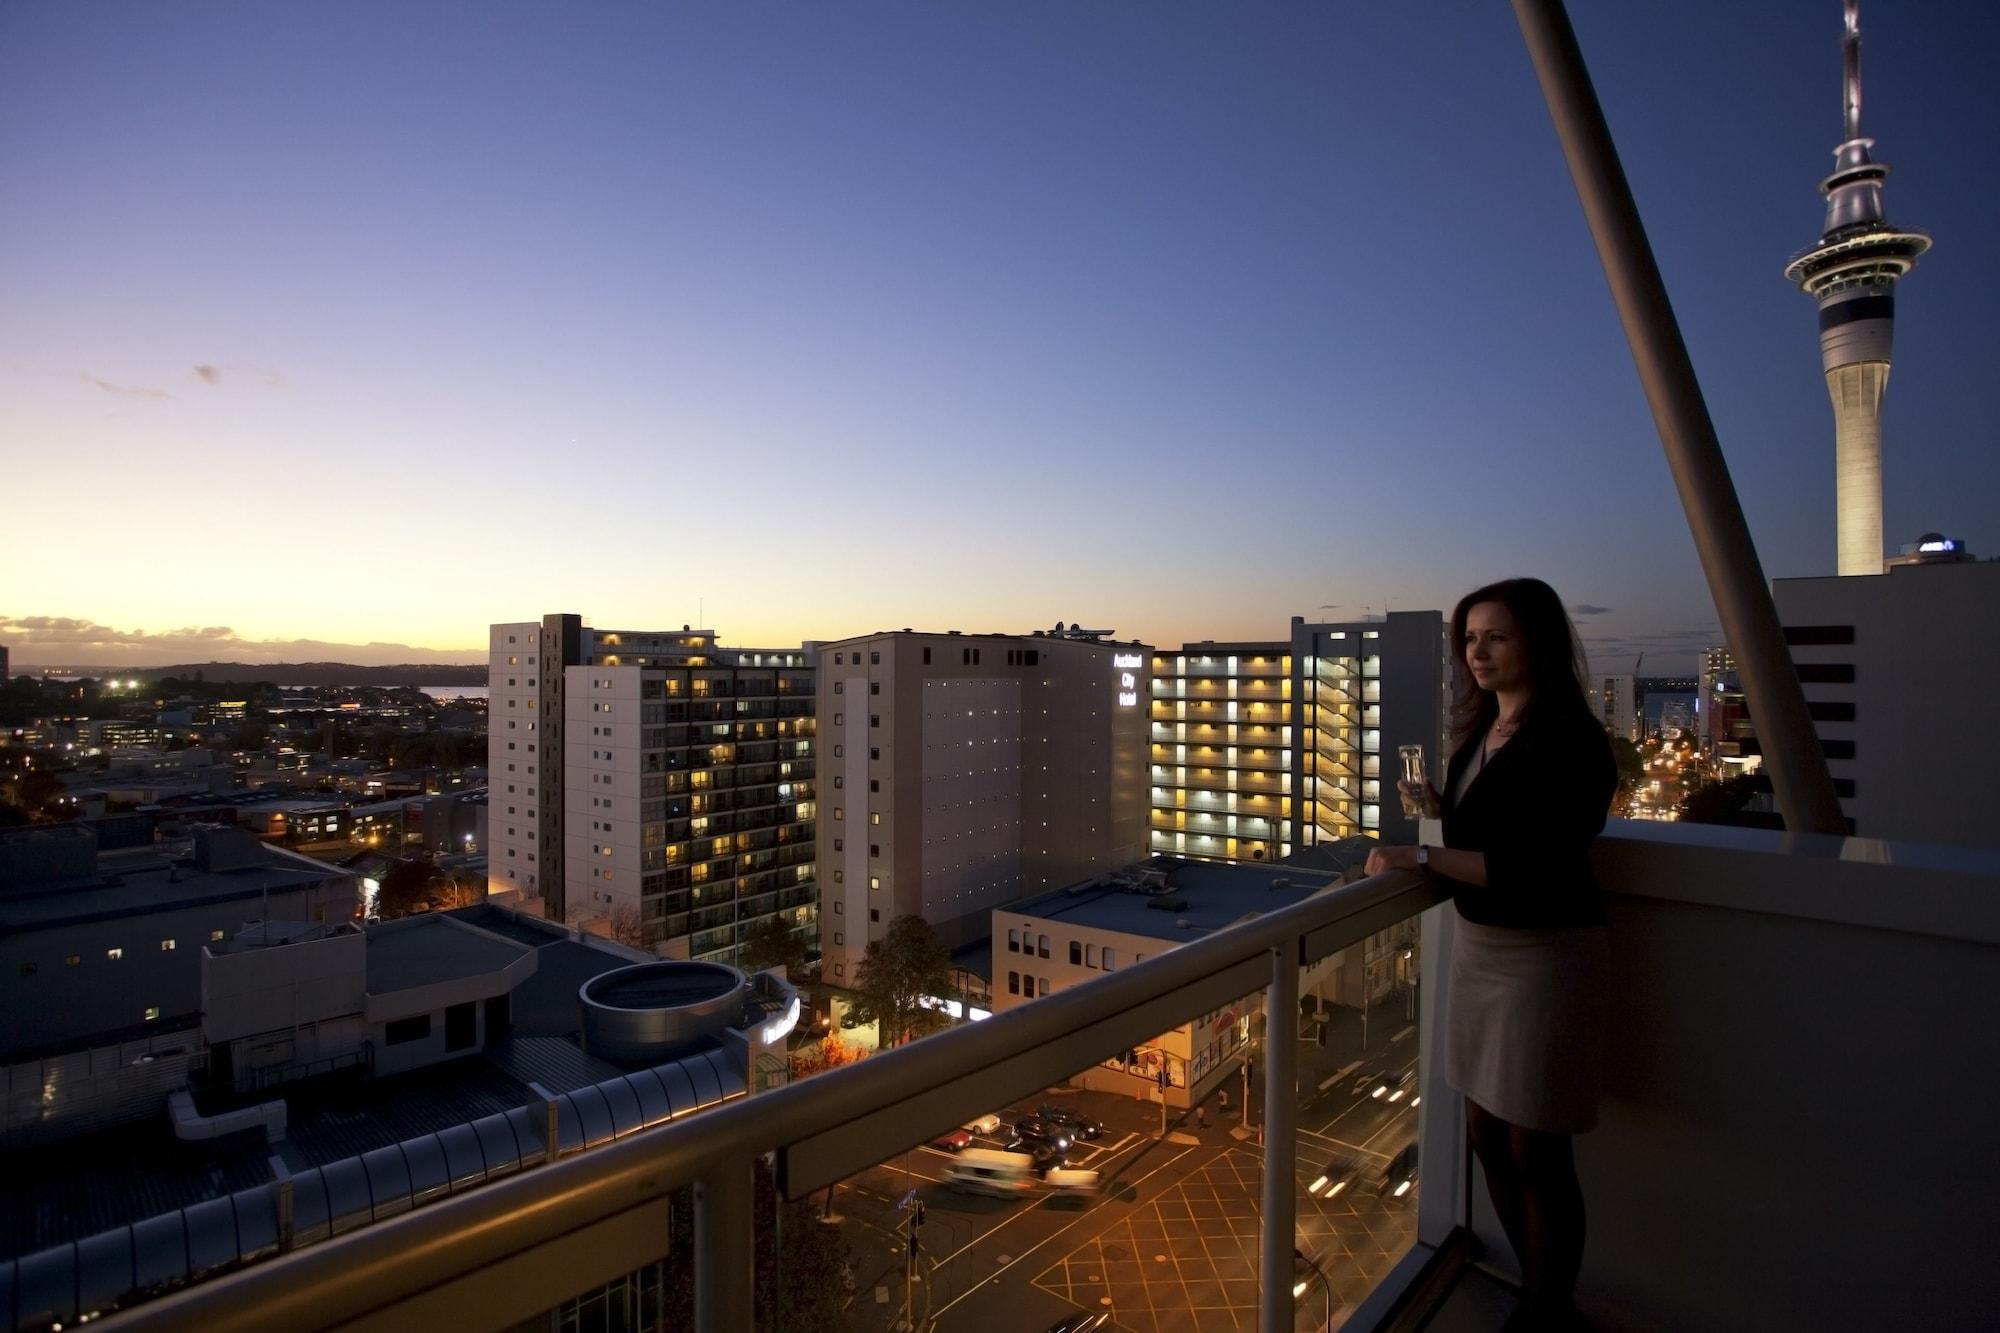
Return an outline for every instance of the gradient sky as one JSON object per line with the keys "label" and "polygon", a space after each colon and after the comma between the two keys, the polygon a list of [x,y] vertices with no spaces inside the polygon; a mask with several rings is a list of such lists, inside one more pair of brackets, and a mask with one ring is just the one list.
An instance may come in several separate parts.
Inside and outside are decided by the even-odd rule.
{"label": "gradient sky", "polygon": [[[1290,617],[1439,606],[1488,577],[1537,572],[1579,606],[1606,668],[1646,647],[1649,669],[1685,668],[1716,622],[1643,398],[1508,5],[1487,3],[226,4],[11,0],[0,12],[0,486],[8,538],[0,572],[0,638],[27,660],[343,655],[368,660],[482,647],[487,623],[573,609],[602,627],[708,622],[735,644],[781,644],[896,626],[1020,631],[1071,619],[1159,642],[1279,636]],[[1839,120],[1838,0],[1579,0],[1571,6],[1770,575],[1833,569],[1832,431],[1810,302],[1780,277],[1785,260],[1817,239]],[[1937,528],[2000,556],[1993,312],[2000,307],[1996,6],[1865,4],[1864,127],[1890,164],[1889,215],[1938,239],[1900,291],[1897,360],[1886,409],[1886,525],[1892,544]]]}

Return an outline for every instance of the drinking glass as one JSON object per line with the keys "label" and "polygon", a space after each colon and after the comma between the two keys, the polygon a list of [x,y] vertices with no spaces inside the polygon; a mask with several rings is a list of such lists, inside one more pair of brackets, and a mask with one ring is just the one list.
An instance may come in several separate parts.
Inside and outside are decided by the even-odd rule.
{"label": "drinking glass", "polygon": [[1414,797],[1407,789],[1401,792],[1403,812],[1407,818],[1416,819],[1430,815],[1429,805],[1425,748],[1420,744],[1404,744],[1398,750],[1402,768],[1403,783],[1412,784],[1419,790]]}

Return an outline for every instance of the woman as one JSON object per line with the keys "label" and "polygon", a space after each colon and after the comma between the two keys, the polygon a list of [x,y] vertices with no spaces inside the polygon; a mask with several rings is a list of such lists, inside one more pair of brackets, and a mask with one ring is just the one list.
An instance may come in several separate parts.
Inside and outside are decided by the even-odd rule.
{"label": "woman", "polygon": [[1586,703],[1575,633],[1555,591],[1537,579],[1511,579],[1474,590],[1454,610],[1451,629],[1461,657],[1453,717],[1455,746],[1443,792],[1420,792],[1442,805],[1444,847],[1378,847],[1368,858],[1367,871],[1423,868],[1448,880],[1459,916],[1451,963],[1444,1078],[1464,1096],[1470,1144],[1481,1162],[1496,1211],[1522,1266],[1525,1302],[1509,1327],[1560,1327],[1574,1320],[1572,1301],[1584,1243],[1584,1208],[1571,1141],[1596,1123],[1607,949],[1601,894],[1588,865],[1587,848],[1603,827],[1618,775],[1606,734]]}

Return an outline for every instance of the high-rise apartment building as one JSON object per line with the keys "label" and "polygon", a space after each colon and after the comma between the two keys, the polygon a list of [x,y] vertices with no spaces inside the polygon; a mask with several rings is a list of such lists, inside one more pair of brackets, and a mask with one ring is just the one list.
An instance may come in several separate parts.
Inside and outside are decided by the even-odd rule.
{"label": "high-rise apartment building", "polygon": [[1870,578],[1829,577],[1774,580],[1773,595],[1837,793],[1856,834],[1863,837],[2000,847],[2000,826],[1966,814],[2000,805],[2000,768],[1993,763],[1993,739],[2000,734],[2000,698],[1991,687],[1991,664],[2000,653],[2000,629],[1991,613],[2000,603],[2000,562],[1972,560],[1956,545],[1934,559],[1892,563],[1886,573]]}
{"label": "high-rise apartment building", "polygon": [[1086,630],[1023,635],[903,632],[865,635],[818,646],[818,716],[821,748],[825,752],[817,836],[821,883],[820,944],[829,980],[851,982],[867,944],[900,915],[920,915],[951,949],[985,937],[994,908],[1037,891],[1065,885],[1142,857],[1146,842],[1146,721],[1151,648]]}
{"label": "high-rise apartment building", "polygon": [[802,939],[816,940],[817,891],[813,841],[815,753],[811,649],[718,648],[713,630],[593,630],[571,614],[541,621],[492,626],[489,709],[489,891],[539,903],[553,919],[596,927],[669,956],[733,961],[748,931],[774,916],[787,921]]}
{"label": "high-rise apartment building", "polygon": [[1187,643],[1179,651],[1155,653],[1150,717],[1151,785],[1150,851],[1199,859],[1254,862],[1283,858],[1298,849],[1366,833],[1403,840],[1416,834],[1394,793],[1396,751],[1403,744],[1422,744],[1434,782],[1440,767],[1446,650],[1438,612],[1398,612],[1374,621],[1310,624],[1295,616],[1287,641]]}
{"label": "high-rise apartment building", "polygon": [[1630,674],[1593,674],[1587,681],[1587,696],[1593,711],[1609,735],[1635,742],[1641,737],[1640,708],[1636,677]]}

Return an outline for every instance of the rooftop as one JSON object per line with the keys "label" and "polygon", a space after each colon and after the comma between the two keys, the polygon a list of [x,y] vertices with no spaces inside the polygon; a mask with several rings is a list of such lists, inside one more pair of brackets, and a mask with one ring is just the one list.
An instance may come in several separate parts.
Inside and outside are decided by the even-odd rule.
{"label": "rooftop", "polygon": [[368,932],[367,988],[374,995],[499,972],[531,951],[525,945],[486,933],[442,914],[425,913],[371,927]]}
{"label": "rooftop", "polygon": [[[1159,857],[1137,864],[1120,877],[1105,876],[1015,902],[997,910],[1041,920],[1146,937],[1183,941],[1211,933],[1253,915],[1292,906],[1339,882],[1336,873],[1290,865],[1257,865],[1188,861],[1172,857]],[[1164,873],[1166,890],[1148,892],[1137,884],[1140,872]]]}

